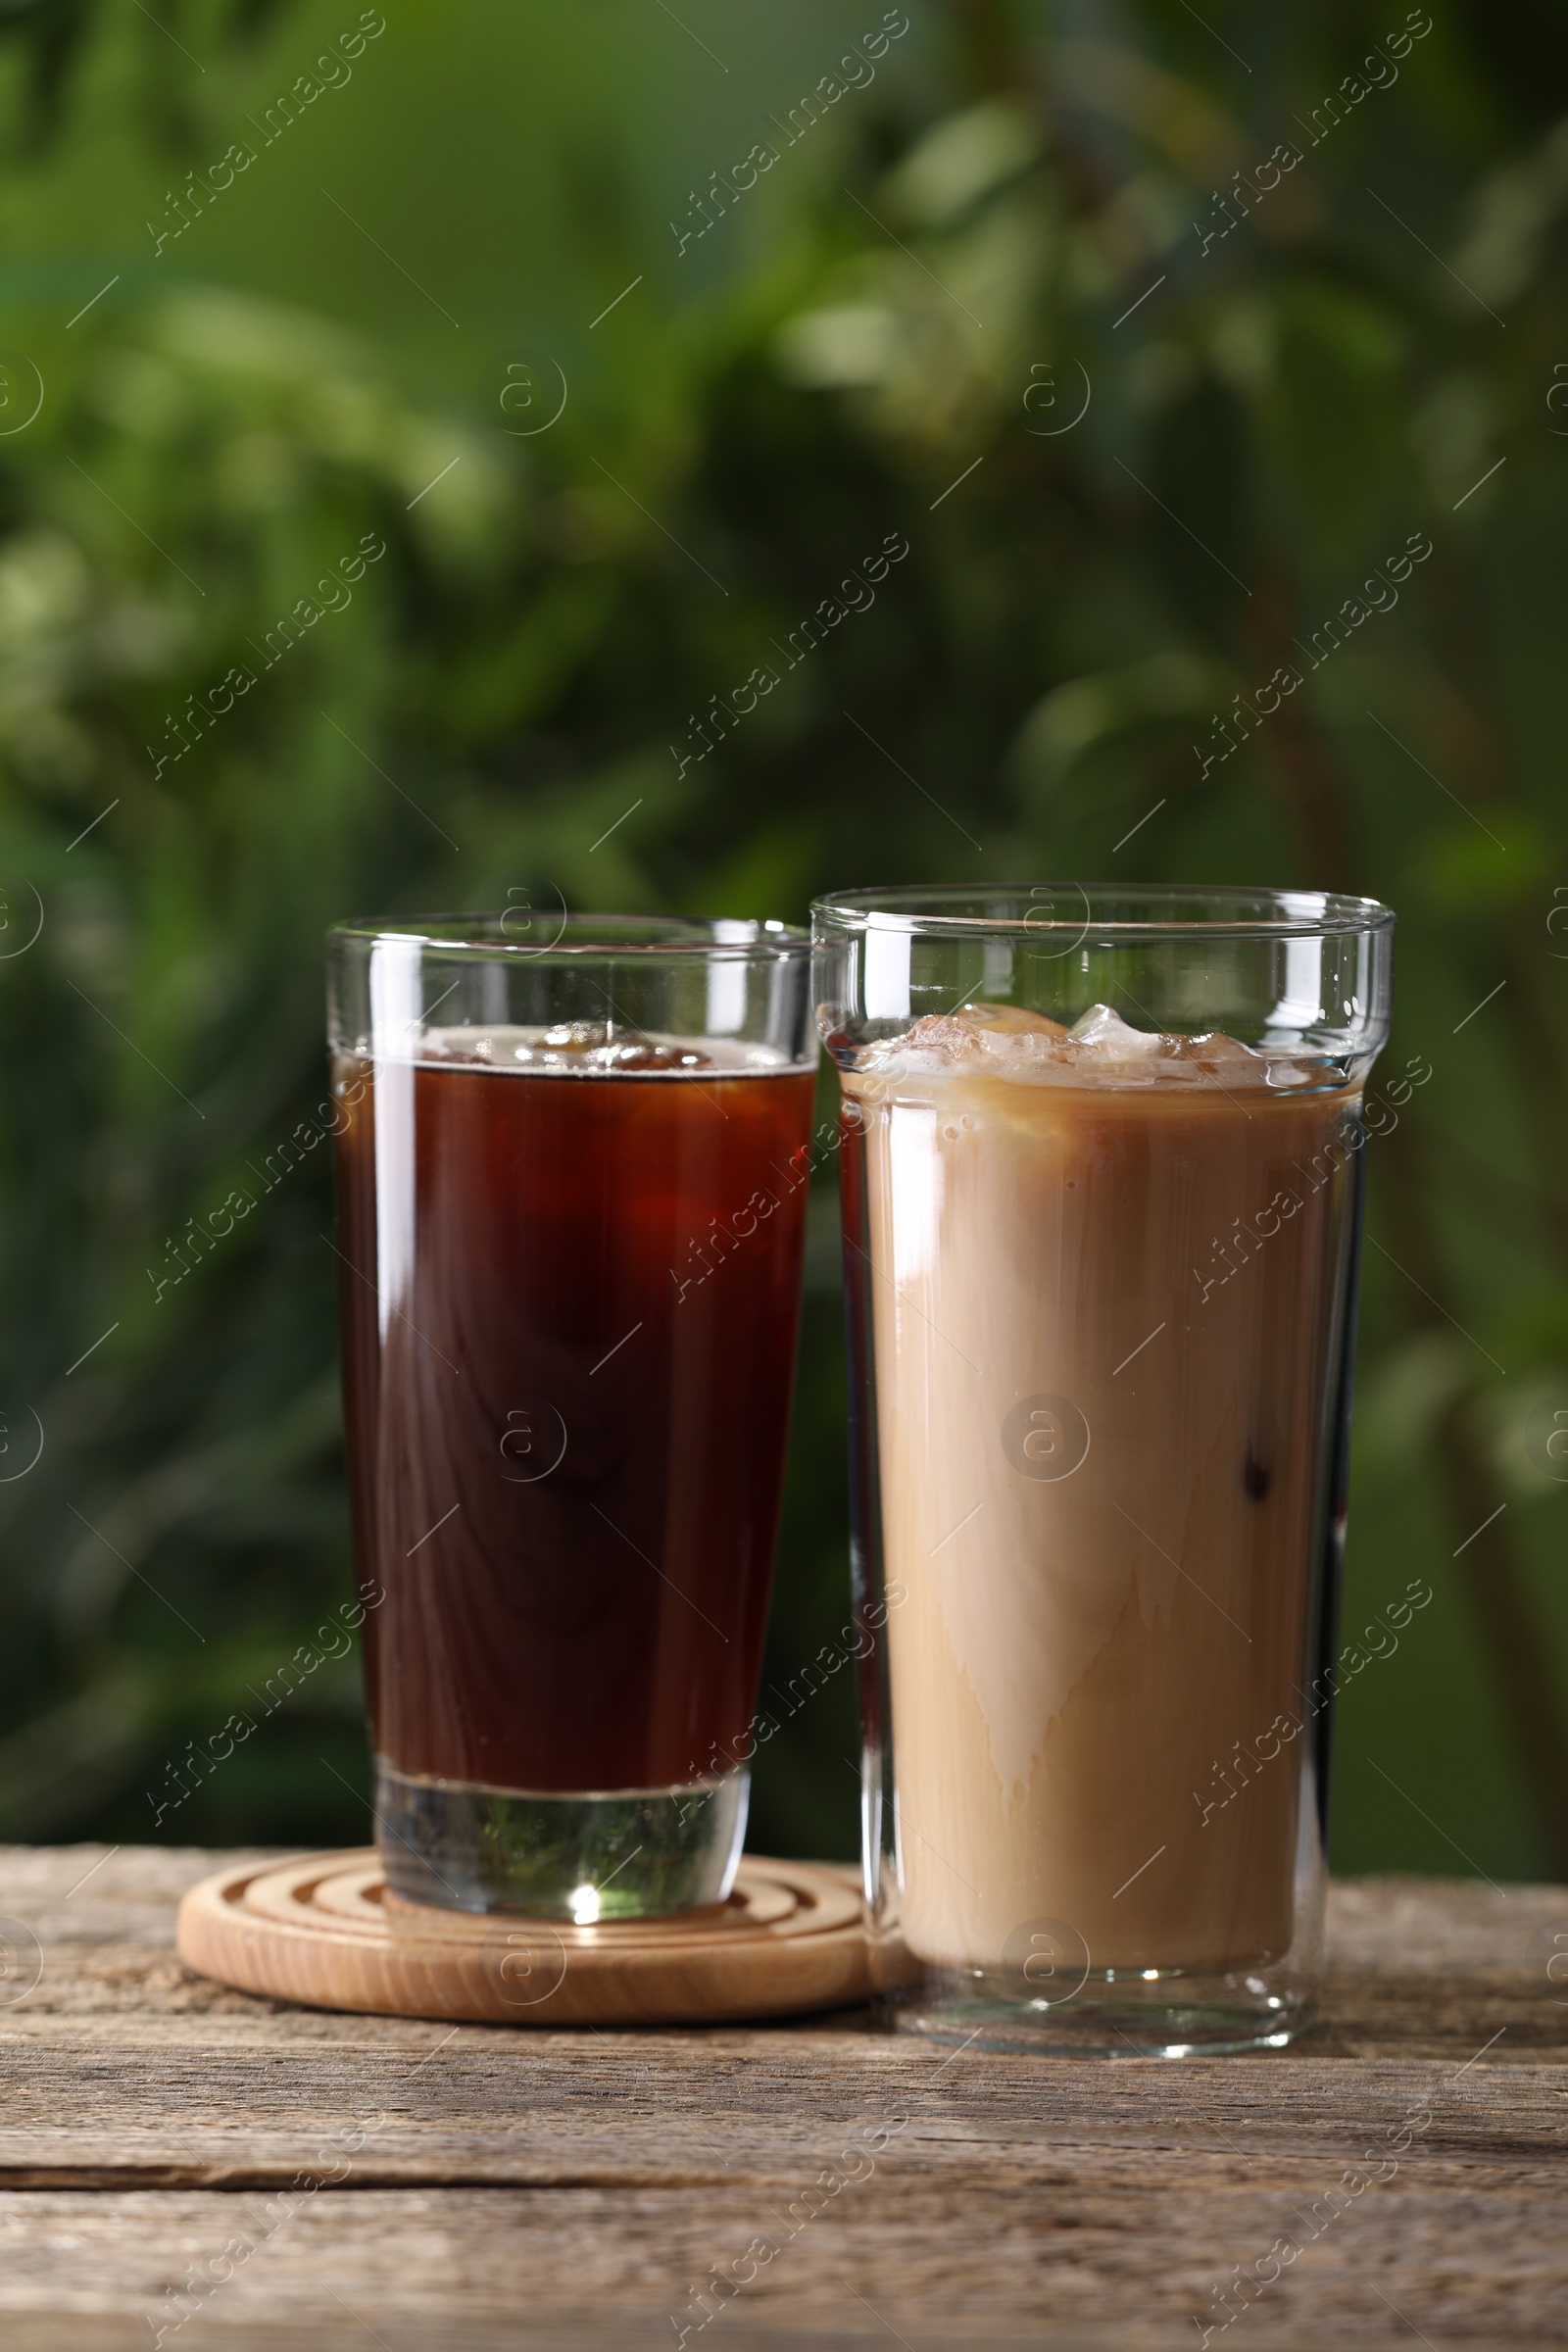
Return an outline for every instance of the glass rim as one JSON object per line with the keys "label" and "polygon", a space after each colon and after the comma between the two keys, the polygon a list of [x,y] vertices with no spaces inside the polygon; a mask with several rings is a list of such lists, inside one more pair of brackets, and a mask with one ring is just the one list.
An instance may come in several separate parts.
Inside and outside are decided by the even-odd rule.
{"label": "glass rim", "polygon": [[[692,962],[798,957],[808,955],[812,944],[810,931],[772,919],[734,918],[565,911],[564,906],[559,915],[550,909],[542,918],[547,925],[560,923],[556,936],[541,946],[528,936],[533,909],[504,908],[488,913],[344,918],[327,926],[326,946],[404,944],[443,954],[480,957],[504,956],[521,961],[587,959],[623,956]],[[573,929],[605,936],[566,937]],[[510,918],[520,924],[516,933],[504,928]]]}
{"label": "glass rim", "polygon": [[[1222,885],[1181,884],[1117,885],[1068,882],[979,886],[968,891],[942,884],[838,891],[811,902],[813,932],[879,930],[950,940],[1076,932],[1087,943],[1114,945],[1189,938],[1259,940],[1388,934],[1396,927],[1396,910],[1373,899],[1326,892]],[[989,901],[1016,902],[1037,897],[1082,902],[1082,909],[1063,914],[981,913],[961,910]],[[1111,906],[1144,908],[1133,915],[1101,910]]]}

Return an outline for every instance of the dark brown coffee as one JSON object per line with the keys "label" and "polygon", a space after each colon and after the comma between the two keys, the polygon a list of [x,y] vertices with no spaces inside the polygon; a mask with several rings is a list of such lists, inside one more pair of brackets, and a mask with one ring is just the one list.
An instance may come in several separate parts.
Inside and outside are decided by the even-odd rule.
{"label": "dark brown coffee", "polygon": [[686,1784],[746,1754],[771,1579],[797,1337],[812,1075],[747,1048],[501,1029],[425,1032],[418,1062],[336,1060],[341,1296],[350,1465],[361,1588],[385,1592],[366,1622],[369,1712],[376,1753],[398,1773],[511,1791],[621,1791]]}

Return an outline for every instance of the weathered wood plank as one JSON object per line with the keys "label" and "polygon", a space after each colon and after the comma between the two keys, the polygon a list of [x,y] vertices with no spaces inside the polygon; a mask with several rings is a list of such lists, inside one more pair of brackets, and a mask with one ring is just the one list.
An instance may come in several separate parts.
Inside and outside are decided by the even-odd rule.
{"label": "weathered wood plank", "polygon": [[[1334,1890],[1326,2025],[1292,2050],[1253,2058],[1099,2064],[980,2055],[877,2034],[859,2012],[779,2028],[545,2034],[289,2010],[188,1978],[172,1953],[173,1902],[221,1856],[0,1851],[0,1909],[37,1938],[37,1985],[0,2007],[0,2316],[8,2346],[144,2344],[186,2310],[166,2345],[357,2341],[356,2317],[391,2347],[672,2343],[834,2344],[1172,2346],[1224,2317],[1213,2291],[1286,2240],[1299,2248],[1216,2341],[1264,2348],[1430,2341],[1445,2347],[1568,2343],[1568,1987],[1546,1974],[1554,1951],[1568,1952],[1568,1890],[1409,1882],[1352,1884]],[[703,2328],[693,2284],[749,2261],[759,2267]]]}
{"label": "weathered wood plank", "polygon": [[0,2118],[0,2185],[51,2185],[90,2172],[105,2180],[226,2185],[286,2180],[301,2169],[366,2185],[420,2181],[716,2186],[740,2179],[774,2180],[854,2147],[898,2143],[902,2163],[987,2161],[1023,2180],[1070,2147],[1086,2163],[1096,2150],[1140,2145],[1173,2161],[1257,2161],[1365,2144],[1415,2106],[1431,2110],[1421,2140],[1461,2152],[1547,2159],[1565,2149],[1568,2070],[1482,2059],[1462,2073],[1434,2061],[1302,2062],[1279,2082],[1221,2060],[1165,2067],[1154,2061],[1054,2063],[971,2054],[938,2072],[944,2055],[904,2043],[865,2068],[826,2036],[782,2048],[759,2037],[701,2061],[625,2036],[540,2053],[469,2028],[421,2066],[372,2050],[335,2053],[189,2051],[172,2065],[167,2051],[14,2044],[3,2050],[5,2092]]}
{"label": "weathered wood plank", "polygon": [[[261,2195],[44,2193],[0,2198],[0,2315],[8,2328],[36,2311],[110,2315],[142,2323],[145,2340],[180,2319],[238,2331],[253,2322],[322,2324],[336,2299],[384,2339],[398,2327],[440,2343],[449,2322],[563,2327],[584,2314],[635,2324],[650,2344],[700,2319],[696,2283],[768,2243],[777,2251],[691,2342],[709,2346],[757,2326],[888,2340],[874,2320],[910,2341],[1060,2340],[1172,2345],[1214,2315],[1213,2288],[1281,2239],[1328,2183],[1306,2165],[1263,2194],[1242,2183],[1195,2192],[1163,2169],[1133,2160],[1086,2180],[1064,2163],[1054,2184],[1010,2184],[988,2176],[918,2181],[889,2167],[800,2226],[760,2192],[486,2190],[321,2192],[281,2222]],[[1508,2172],[1467,2171],[1437,2161],[1415,2186],[1371,2190],[1254,2301],[1235,2328],[1261,2346],[1413,2340],[1399,2314],[1434,2342],[1564,2340],[1560,2184],[1524,2193]]]}

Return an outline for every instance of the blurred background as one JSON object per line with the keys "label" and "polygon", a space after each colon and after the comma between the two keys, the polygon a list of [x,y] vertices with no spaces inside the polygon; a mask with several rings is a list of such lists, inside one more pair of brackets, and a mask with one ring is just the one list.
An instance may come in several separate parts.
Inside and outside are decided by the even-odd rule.
{"label": "blurred background", "polygon": [[[1193,879],[1350,889],[1399,909],[1396,1029],[1381,1077],[1416,1058],[1431,1074],[1372,1146],[1346,1635],[1423,1581],[1435,1596],[1344,1697],[1333,1838],[1338,1868],[1568,1877],[1568,852],[1560,737],[1568,598],[1567,19],[1547,0],[1259,6],[1259,0],[568,0],[518,10],[466,0],[5,0],[0,9],[0,1837],[355,1842],[367,1833],[359,1658],[317,1631],[350,1594],[322,1100],[321,927],[343,913],[571,906],[803,918],[814,891],[874,880]],[[832,1166],[818,1174],[792,1468],[766,1677],[775,1704],[847,1619],[847,1510]],[[852,1689],[839,1674],[761,1751],[752,1841],[780,1852],[850,1854],[858,1833]],[[910,553],[743,722],[711,715],[891,532]],[[178,1771],[303,1648],[322,1659],[220,1768]],[[1274,711],[1258,692],[1292,662],[1304,684]]]}

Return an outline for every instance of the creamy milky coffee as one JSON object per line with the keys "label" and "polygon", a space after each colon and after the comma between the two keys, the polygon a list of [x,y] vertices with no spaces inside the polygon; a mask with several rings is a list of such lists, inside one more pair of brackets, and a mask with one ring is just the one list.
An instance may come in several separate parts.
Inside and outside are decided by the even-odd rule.
{"label": "creamy milky coffee", "polygon": [[1301,1715],[1325,1533],[1319,1522],[1327,1351],[1340,1348],[1354,1158],[1336,1143],[1358,1100],[1338,1069],[1253,1053],[1227,1038],[1148,1036],[1098,1006],[1072,1030],[1004,1006],[922,1019],[844,1074],[850,1184],[862,1184],[875,1333],[876,1423],[887,1583],[907,1594],[887,1616],[905,1941],[935,1966],[1016,1965],[1031,1923],[1055,1921],[1083,1939],[1093,1969],[1261,1964],[1291,1944],[1300,1791],[1299,1745],[1288,1745],[1237,1801],[1203,1814],[1218,1761]]}

